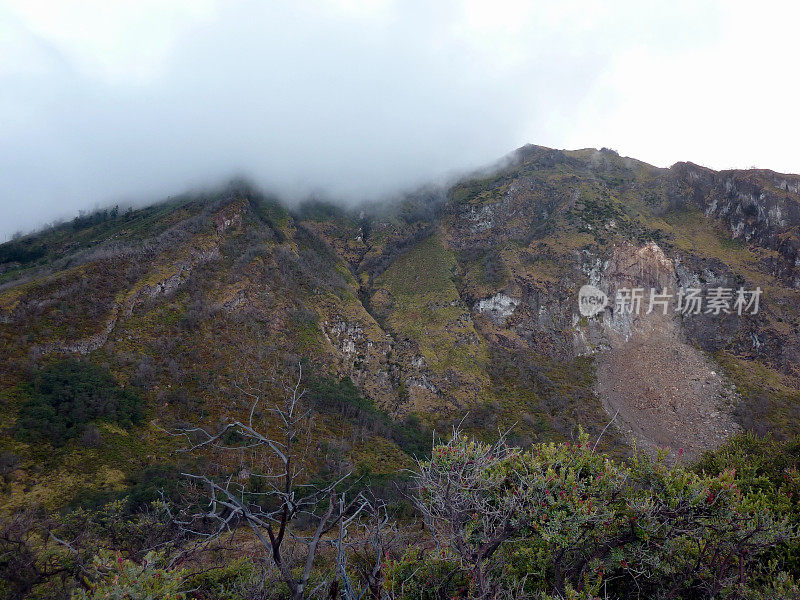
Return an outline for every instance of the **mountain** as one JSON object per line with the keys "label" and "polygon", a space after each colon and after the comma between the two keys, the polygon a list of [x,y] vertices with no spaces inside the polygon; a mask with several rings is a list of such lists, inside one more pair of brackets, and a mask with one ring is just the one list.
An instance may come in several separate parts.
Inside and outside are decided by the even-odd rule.
{"label": "mountain", "polygon": [[[800,177],[763,170],[714,171],[686,162],[663,170],[605,149],[565,151],[525,145],[497,165],[446,186],[431,186],[388,202],[347,208],[315,199],[292,208],[240,181],[208,194],[182,196],[145,209],[99,211],[0,246],[0,464],[3,509],[36,502],[51,508],[97,499],[146,483],[174,460],[175,440],[166,432],[177,424],[211,424],[250,407],[245,390],[303,360],[306,385],[318,411],[308,459],[319,470],[334,458],[377,476],[392,476],[430,445],[430,432],[457,424],[488,438],[509,427],[515,443],[574,438],[579,425],[596,439],[611,420],[600,444],[623,455],[633,441],[648,448],[668,445],[694,458],[742,429],[787,436],[800,430]],[[40,427],[55,418],[47,402],[58,394],[58,384],[83,369],[69,359],[81,358],[100,368],[85,377],[142,399],[141,418],[105,401],[72,406],[57,430]],[[732,295],[725,311],[675,311],[629,312],[615,300],[634,288],[665,293],[675,302],[681,290],[697,289],[706,300],[721,288]],[[604,292],[611,303],[600,313],[587,316],[579,311],[578,292],[587,283]],[[759,312],[738,314],[734,302],[737,290],[761,290]]]}

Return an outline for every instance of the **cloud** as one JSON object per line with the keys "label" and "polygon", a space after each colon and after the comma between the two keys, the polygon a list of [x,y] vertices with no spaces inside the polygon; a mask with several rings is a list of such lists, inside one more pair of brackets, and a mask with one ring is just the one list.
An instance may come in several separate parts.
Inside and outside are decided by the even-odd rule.
{"label": "cloud", "polygon": [[688,142],[683,156],[658,151],[660,141],[643,139],[642,122],[672,123],[685,115],[649,114],[635,102],[654,102],[655,68],[680,87],[681,68],[697,53],[718,51],[719,40],[729,43],[717,2],[522,2],[342,0],[247,2],[144,1],[130,2],[14,0],[0,16],[0,184],[0,238],[95,205],[118,201],[147,202],[197,186],[216,184],[234,174],[245,174],[264,186],[294,198],[317,191],[346,202],[378,198],[448,174],[486,164],[526,142],[557,146],[607,145],[646,159],[692,158]]}

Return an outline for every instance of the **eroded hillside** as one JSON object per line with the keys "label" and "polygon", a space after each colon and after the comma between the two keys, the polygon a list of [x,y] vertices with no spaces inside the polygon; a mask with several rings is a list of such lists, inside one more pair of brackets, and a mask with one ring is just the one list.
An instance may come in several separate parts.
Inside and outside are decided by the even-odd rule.
{"label": "eroded hillside", "polygon": [[[309,385],[317,391],[317,413],[307,459],[314,472],[343,461],[364,472],[386,477],[408,465],[411,455],[424,449],[432,429],[445,430],[455,421],[486,437],[511,426],[517,442],[573,436],[579,424],[595,436],[618,413],[603,443],[617,447],[636,438],[640,444],[682,447],[693,457],[741,429],[798,432],[800,324],[800,178],[763,171],[714,172],[686,163],[662,170],[605,150],[558,151],[528,145],[498,167],[445,189],[424,190],[388,204],[346,210],[317,201],[290,210],[242,184],[202,197],[186,197],[143,210],[94,215],[0,246],[0,308],[3,494],[7,507],[34,499],[54,507],[93,494],[109,494],[146,481],[151,466],[170,464],[176,441],[164,432],[181,423],[213,424],[250,406],[240,391],[305,358]],[[146,405],[146,423],[126,428],[100,421],[92,439],[74,438],[59,446],[18,436],[17,415],[29,396],[32,375],[44,365],[75,355],[107,367],[120,384],[140,390]],[[578,312],[577,291],[588,282],[613,296],[620,288],[763,288],[758,315],[657,313],[633,317],[611,307],[592,318]]]}

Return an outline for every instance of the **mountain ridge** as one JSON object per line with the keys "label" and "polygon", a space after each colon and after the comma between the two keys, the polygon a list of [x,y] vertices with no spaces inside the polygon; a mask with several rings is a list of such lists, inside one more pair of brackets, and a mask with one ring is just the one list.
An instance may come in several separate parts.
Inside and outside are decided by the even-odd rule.
{"label": "mountain ridge", "polygon": [[[240,181],[219,192],[184,197],[135,211],[105,211],[0,246],[1,451],[19,458],[8,485],[11,506],[38,496],[53,505],[71,501],[79,490],[125,489],[154,452],[167,460],[171,443],[159,431],[168,424],[191,419],[212,422],[242,408],[237,386],[303,357],[318,381],[352,381],[370,409],[323,418],[312,443],[318,450],[336,440],[341,459],[390,471],[408,459],[400,428],[425,432],[462,420],[467,430],[484,437],[511,426],[520,443],[573,436],[579,424],[596,436],[617,415],[602,443],[622,454],[635,437],[645,447],[667,444],[696,456],[743,428],[786,435],[797,431],[800,382],[800,177],[763,170],[715,171],[683,161],[663,170],[605,149],[562,151],[528,144],[489,168],[445,186],[423,188],[390,204],[349,209],[316,200],[290,208]],[[107,367],[122,384],[141,389],[148,411],[147,424],[128,432],[99,422],[102,441],[92,448],[75,439],[54,453],[18,439],[16,417],[27,395],[25,384],[43,365],[75,355]],[[752,318],[703,314],[624,318],[610,311],[589,320],[578,313],[577,290],[590,280],[613,296],[620,288],[762,287],[764,310]],[[92,458],[68,477],[57,478],[76,465],[76,456]],[[378,411],[394,429],[379,426],[368,410]],[[661,349],[640,365],[636,358],[655,348]],[[664,377],[674,382],[675,390],[665,390]]]}

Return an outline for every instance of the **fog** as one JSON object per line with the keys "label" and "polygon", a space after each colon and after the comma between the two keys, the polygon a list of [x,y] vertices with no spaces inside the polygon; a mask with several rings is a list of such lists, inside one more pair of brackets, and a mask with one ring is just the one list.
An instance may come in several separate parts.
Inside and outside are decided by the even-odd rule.
{"label": "fog", "polygon": [[[777,156],[784,164],[762,165],[789,168],[797,162],[780,145],[772,156],[766,143],[751,145],[755,153],[731,153],[729,139],[713,145],[713,112],[723,110],[697,87],[681,90],[686,83],[701,85],[686,64],[734,45],[738,24],[715,2],[662,3],[343,1],[291,2],[46,2],[23,0],[0,4],[0,239],[100,205],[149,202],[241,174],[292,201],[314,192],[344,202],[375,200],[491,162],[527,142],[558,147],[607,146],[663,166],[686,158],[720,167],[731,161],[765,162]],[[777,138],[798,130],[789,103],[769,118],[793,119]],[[775,50],[770,47],[752,50],[756,59]],[[681,100],[688,93],[698,93],[694,105]],[[721,115],[720,132],[730,124]],[[706,128],[692,136],[698,122]]]}

